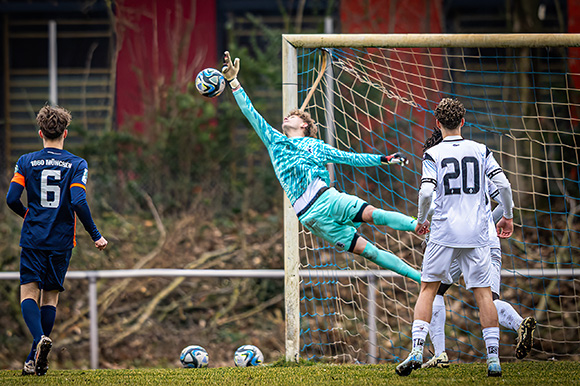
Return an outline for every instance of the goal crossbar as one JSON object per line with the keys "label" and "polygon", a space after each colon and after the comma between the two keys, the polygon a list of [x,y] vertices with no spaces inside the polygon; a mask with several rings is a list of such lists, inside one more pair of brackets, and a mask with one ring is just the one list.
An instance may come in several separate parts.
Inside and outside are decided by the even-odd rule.
{"label": "goal crossbar", "polygon": [[311,34],[307,35],[297,34],[283,34],[283,40],[295,48],[342,48],[349,47],[353,48],[368,47],[413,48],[451,48],[455,47],[474,48],[496,48],[541,47],[580,47],[580,34],[563,33],[561,34]]}

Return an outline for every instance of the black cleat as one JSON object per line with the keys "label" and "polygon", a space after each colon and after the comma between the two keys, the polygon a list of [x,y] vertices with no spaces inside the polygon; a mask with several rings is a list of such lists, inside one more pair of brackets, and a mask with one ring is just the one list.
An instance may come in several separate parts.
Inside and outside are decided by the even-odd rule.
{"label": "black cleat", "polygon": [[525,358],[531,350],[533,343],[533,335],[537,322],[533,317],[526,317],[522,322],[518,330],[518,341],[516,345],[516,358],[521,359]]}
{"label": "black cleat", "polygon": [[37,346],[36,350],[35,363],[35,373],[40,376],[46,374],[48,369],[48,356],[51,350],[52,346],[52,341],[50,338],[43,335],[40,341]]}

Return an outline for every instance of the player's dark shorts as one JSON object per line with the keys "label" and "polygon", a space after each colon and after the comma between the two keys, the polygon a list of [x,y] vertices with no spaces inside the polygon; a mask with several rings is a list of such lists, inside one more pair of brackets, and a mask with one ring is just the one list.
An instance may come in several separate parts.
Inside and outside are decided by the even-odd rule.
{"label": "player's dark shorts", "polygon": [[72,253],[72,249],[57,251],[22,248],[20,263],[20,285],[34,282],[38,282],[40,289],[47,291],[57,290],[61,292],[65,290],[63,284],[69,265]]}

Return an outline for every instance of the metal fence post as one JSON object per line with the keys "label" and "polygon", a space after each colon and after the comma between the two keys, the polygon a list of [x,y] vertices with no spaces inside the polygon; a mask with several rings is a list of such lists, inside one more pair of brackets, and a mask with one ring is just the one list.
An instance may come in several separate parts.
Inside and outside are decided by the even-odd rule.
{"label": "metal fence post", "polygon": [[373,364],[377,364],[377,337],[376,314],[376,277],[371,273],[368,277],[368,319],[369,337],[368,358],[368,363]]}
{"label": "metal fence post", "polygon": [[89,307],[90,329],[90,364],[92,369],[99,369],[99,353],[98,330],[98,320],[97,297],[97,272],[92,271],[87,273],[89,284]]}

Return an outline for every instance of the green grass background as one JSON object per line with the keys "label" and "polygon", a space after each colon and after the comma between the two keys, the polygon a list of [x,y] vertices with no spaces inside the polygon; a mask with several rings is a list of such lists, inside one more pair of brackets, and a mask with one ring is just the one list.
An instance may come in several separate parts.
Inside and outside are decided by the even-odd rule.
{"label": "green grass background", "polygon": [[124,370],[50,370],[46,376],[21,376],[20,371],[10,370],[0,371],[0,385],[25,385],[29,384],[50,385],[84,385],[88,384],[109,385],[129,384],[136,385],[296,385],[304,386],[311,385],[470,385],[569,385],[580,384],[580,362],[518,362],[502,364],[503,378],[488,378],[485,364],[451,364],[449,369],[431,369],[417,370],[407,377],[400,377],[395,374],[395,365],[334,365],[324,364],[309,366],[293,366],[277,367],[265,366],[257,368],[237,368],[229,367],[198,369],[146,369]]}

